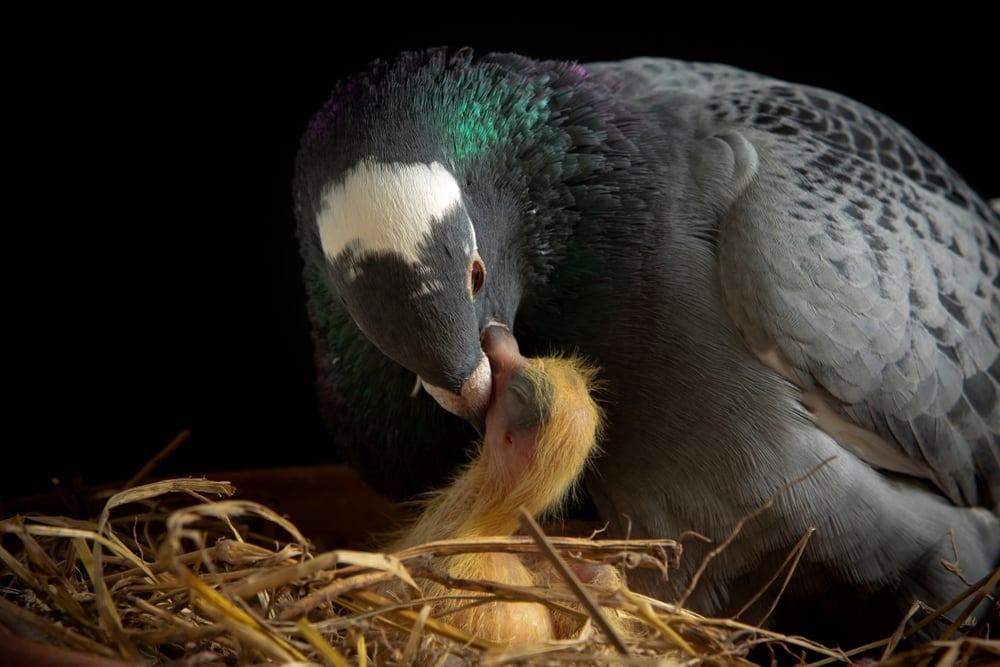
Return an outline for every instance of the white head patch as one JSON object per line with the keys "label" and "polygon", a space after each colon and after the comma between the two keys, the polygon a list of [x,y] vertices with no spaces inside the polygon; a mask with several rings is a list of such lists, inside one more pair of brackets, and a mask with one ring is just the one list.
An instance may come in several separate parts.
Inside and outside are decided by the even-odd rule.
{"label": "white head patch", "polygon": [[[317,219],[322,247],[328,257],[335,258],[349,245],[356,242],[361,253],[385,251],[396,253],[412,264],[419,263],[419,248],[431,232],[433,221],[443,216],[461,203],[461,191],[453,175],[439,162],[427,164],[378,163],[364,159],[349,173],[342,184],[331,187],[323,196],[322,209]],[[475,246],[474,235],[470,243]]]}

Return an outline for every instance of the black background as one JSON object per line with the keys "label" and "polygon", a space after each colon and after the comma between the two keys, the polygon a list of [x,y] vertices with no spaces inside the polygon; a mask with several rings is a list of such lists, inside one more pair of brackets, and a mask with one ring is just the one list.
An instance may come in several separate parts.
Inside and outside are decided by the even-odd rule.
{"label": "black background", "polygon": [[468,44],[481,51],[512,50],[538,57],[588,60],[646,55],[721,61],[847,93],[902,121],[945,157],[985,196],[1000,196],[996,167],[996,59],[989,39],[974,27],[935,33],[863,26],[849,30],[739,31],[724,36],[713,23],[635,32],[616,31],[615,23],[531,28],[438,27],[394,38],[380,32],[377,19],[348,26],[304,16],[297,27],[283,31],[263,20],[252,30],[229,25],[174,28],[157,23],[122,35],[81,32],[68,42],[51,36],[14,57],[10,106],[18,117],[6,129],[18,174],[8,181],[11,218],[5,223],[7,368],[0,500],[51,489],[53,477],[65,485],[127,479],[183,428],[194,435],[157,472],[194,475],[224,469],[335,461],[318,421],[313,394],[313,374],[290,197],[292,164],[300,133],[339,78],[404,48]]}

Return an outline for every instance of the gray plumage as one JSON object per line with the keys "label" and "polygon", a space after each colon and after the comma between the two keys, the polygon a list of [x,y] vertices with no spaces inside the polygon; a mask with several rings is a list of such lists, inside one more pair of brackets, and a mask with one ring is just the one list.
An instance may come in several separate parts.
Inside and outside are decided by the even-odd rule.
{"label": "gray plumage", "polygon": [[[585,483],[590,496],[613,533],[673,537],[692,530],[714,542],[687,541],[681,572],[664,581],[652,573],[634,573],[632,586],[668,599],[680,594],[705,553],[780,488],[831,458],[818,472],[781,493],[706,570],[688,603],[702,613],[733,614],[770,579],[798,539],[815,528],[771,622],[844,642],[889,632],[916,598],[938,606],[966,587],[941,561],[956,561],[968,580],[978,579],[1000,561],[1000,220],[938,155],[889,118],[841,95],[722,66],[653,58],[586,64],[577,81],[568,66],[497,55],[478,61],[439,53],[396,66],[447,72],[496,67],[505,85],[551,71],[553,125],[568,136],[555,174],[517,166],[538,152],[528,131],[503,158],[462,163],[429,133],[426,147],[419,117],[368,127],[372,138],[327,135],[305,139],[298,167],[297,191],[305,257],[317,267],[334,260],[316,251],[322,193],[364,158],[409,163],[394,137],[413,137],[413,163],[437,160],[454,172],[486,266],[486,282],[471,304],[482,327],[491,318],[510,325],[526,353],[571,347],[597,359],[606,380],[610,426],[603,453]],[[313,314],[345,311],[322,290],[351,289],[338,282],[314,292]],[[372,93],[347,106],[362,117],[368,104],[389,104],[395,93]],[[381,68],[366,83],[374,91],[406,87]],[[365,331],[378,347],[393,351],[396,332]],[[318,325],[321,360],[336,336]],[[506,224],[535,244],[489,244],[512,236]],[[776,592],[772,590],[744,618],[758,620]],[[491,206],[510,199],[514,216],[493,216]],[[564,195],[541,198],[543,177]],[[395,355],[399,365],[416,370],[424,361]],[[337,393],[351,394],[350,384],[326,377]],[[416,307],[402,294],[392,308]],[[413,333],[434,345],[432,330]],[[335,168],[324,156],[338,151]]]}

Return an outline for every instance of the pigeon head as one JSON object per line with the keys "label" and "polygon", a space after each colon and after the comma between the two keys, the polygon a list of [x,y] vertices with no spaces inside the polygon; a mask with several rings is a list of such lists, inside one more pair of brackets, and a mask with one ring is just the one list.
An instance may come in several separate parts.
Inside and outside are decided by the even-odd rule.
{"label": "pigeon head", "polygon": [[330,279],[358,328],[385,354],[418,375],[424,386],[446,409],[473,420],[483,411],[490,395],[490,366],[477,341],[485,322],[487,306],[479,296],[485,286],[486,268],[478,249],[476,233],[455,176],[439,162],[381,162],[365,159],[346,172],[342,182],[327,189],[316,221],[321,248],[328,262]]}
{"label": "pigeon head", "polygon": [[493,55],[475,61],[471,52],[437,49],[404,55],[392,64],[377,62],[355,78],[338,85],[329,101],[313,118],[305,134],[296,165],[296,193],[300,230],[313,254],[311,261],[324,267],[325,280],[363,334],[387,356],[413,373],[440,405],[481,428],[491,391],[490,362],[479,341],[486,327],[497,324],[513,329],[526,292],[542,292],[574,226],[576,200],[566,178],[584,179],[602,163],[585,155],[601,143],[603,119],[597,105],[571,105],[587,74],[573,64],[537,62],[511,55]]}

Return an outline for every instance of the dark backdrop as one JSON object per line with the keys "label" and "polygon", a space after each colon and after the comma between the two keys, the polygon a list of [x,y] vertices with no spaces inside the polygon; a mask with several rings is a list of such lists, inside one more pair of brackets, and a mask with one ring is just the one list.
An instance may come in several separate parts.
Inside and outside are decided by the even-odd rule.
{"label": "dark backdrop", "polygon": [[[712,27],[609,34],[613,26],[524,29],[445,27],[390,39],[370,24],[347,27],[304,17],[296,30],[226,28],[160,30],[158,36],[78,34],[72,42],[38,44],[15,59],[13,107],[19,116],[7,131],[21,151],[8,197],[18,204],[6,225],[7,322],[6,428],[3,434],[0,497],[9,498],[49,489],[55,477],[68,484],[127,479],[181,429],[192,429],[192,438],[160,468],[161,473],[197,474],[224,469],[335,461],[319,425],[313,394],[313,373],[290,200],[292,164],[301,130],[339,77],[352,73],[371,59],[411,47],[470,44],[481,50],[514,50],[538,57],[586,60],[643,55],[722,61],[847,93],[903,121],[963,173],[985,195],[998,196],[996,110],[988,100],[997,90],[994,52],[981,34],[952,31],[948,45],[920,34],[861,29],[832,36],[811,33],[723,36]],[[58,56],[44,65],[36,53],[51,48]]]}

